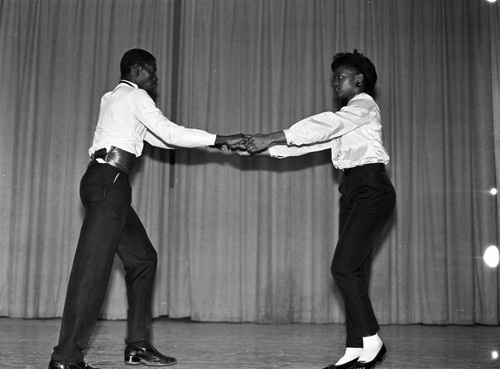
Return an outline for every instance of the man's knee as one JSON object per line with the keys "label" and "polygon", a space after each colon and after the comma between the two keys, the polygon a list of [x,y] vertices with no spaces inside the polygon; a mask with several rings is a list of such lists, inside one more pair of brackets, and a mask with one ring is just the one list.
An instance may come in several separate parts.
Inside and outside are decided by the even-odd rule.
{"label": "man's knee", "polygon": [[333,279],[337,281],[348,276],[350,272],[348,272],[343,264],[338,262],[334,259],[331,265],[331,269],[330,271],[333,278]]}
{"label": "man's knee", "polygon": [[158,255],[155,249],[153,248],[152,247],[148,254],[147,262],[149,266],[154,268],[156,269],[158,262]]}

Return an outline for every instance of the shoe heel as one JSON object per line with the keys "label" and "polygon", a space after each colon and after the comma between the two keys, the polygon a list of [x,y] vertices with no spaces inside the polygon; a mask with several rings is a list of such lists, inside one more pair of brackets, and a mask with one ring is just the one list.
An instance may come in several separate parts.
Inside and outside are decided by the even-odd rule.
{"label": "shoe heel", "polygon": [[141,361],[140,359],[130,355],[131,356],[125,356],[125,357],[124,361],[126,365],[138,365],[142,362]]}
{"label": "shoe heel", "polygon": [[382,362],[387,352],[387,350],[384,344],[383,346],[380,351],[381,352],[377,355],[378,357],[378,361],[381,362]]}

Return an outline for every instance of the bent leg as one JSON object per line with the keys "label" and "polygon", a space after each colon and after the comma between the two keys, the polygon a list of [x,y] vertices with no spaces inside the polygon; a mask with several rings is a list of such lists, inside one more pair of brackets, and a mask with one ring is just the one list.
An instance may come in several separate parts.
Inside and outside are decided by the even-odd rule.
{"label": "bent leg", "polygon": [[374,247],[380,236],[382,229],[392,213],[395,203],[395,195],[391,185],[384,175],[365,173],[362,179],[354,177],[348,178],[343,185],[343,189],[347,189],[342,195],[341,201],[340,224],[340,236],[336,248],[331,269],[332,275],[344,299],[346,311],[346,318],[347,340],[348,347],[362,347],[362,337],[372,335],[378,332],[379,328],[368,293],[368,287],[370,259]]}

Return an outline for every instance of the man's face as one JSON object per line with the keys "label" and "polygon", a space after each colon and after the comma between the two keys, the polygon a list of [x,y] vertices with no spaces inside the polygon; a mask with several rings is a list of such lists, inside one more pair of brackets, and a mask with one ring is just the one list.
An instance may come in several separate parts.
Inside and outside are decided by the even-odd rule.
{"label": "man's face", "polygon": [[151,63],[147,63],[142,66],[139,66],[139,73],[136,79],[136,83],[139,88],[143,89],[155,100],[157,95],[157,91],[158,79],[156,74],[157,70],[155,61]]}

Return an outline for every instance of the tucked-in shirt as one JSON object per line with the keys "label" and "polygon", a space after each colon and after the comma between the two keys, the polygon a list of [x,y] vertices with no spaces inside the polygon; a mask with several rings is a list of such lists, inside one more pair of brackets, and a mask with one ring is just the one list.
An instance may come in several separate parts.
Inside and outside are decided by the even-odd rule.
{"label": "tucked-in shirt", "polygon": [[109,149],[113,146],[134,154],[138,157],[142,154],[144,141],[154,146],[167,149],[174,149],[178,147],[193,148],[213,145],[217,136],[202,130],[188,128],[175,124],[163,115],[147,92],[131,82],[120,82],[114,90],[107,93],[101,99],[100,111],[97,125],[94,135],[93,143],[89,150],[89,156],[97,150],[103,148]]}
{"label": "tucked-in shirt", "polygon": [[284,131],[288,145],[274,145],[269,148],[270,155],[279,158],[302,155],[331,148],[332,164],[339,169],[345,169],[372,163],[381,163],[388,164],[389,156],[383,145],[380,109],[372,97],[364,92],[352,98],[347,105],[337,112],[325,112],[303,119]]}

